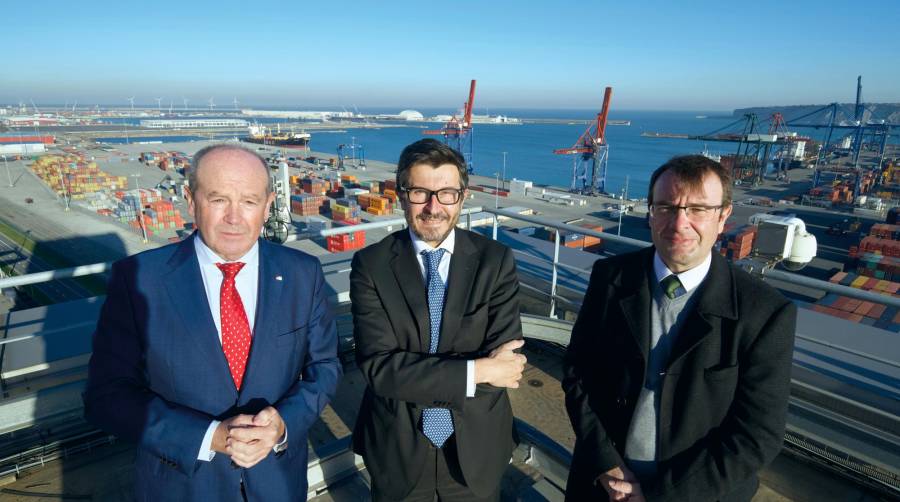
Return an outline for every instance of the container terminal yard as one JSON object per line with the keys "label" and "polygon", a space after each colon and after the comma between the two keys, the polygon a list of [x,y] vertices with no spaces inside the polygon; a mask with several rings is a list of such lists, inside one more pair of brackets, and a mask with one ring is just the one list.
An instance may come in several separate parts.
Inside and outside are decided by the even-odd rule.
{"label": "container terminal yard", "polygon": [[[900,231],[898,224],[900,149],[875,127],[858,132],[848,145],[841,139],[824,153],[798,151],[801,134],[754,129],[749,127],[740,136],[710,135],[705,140],[736,143],[737,153],[720,159],[736,173],[735,210],[720,241],[720,252],[777,287],[800,305],[790,407],[784,452],[763,474],[757,500],[892,500],[900,497]],[[110,261],[189,236],[193,228],[181,193],[193,153],[212,141],[111,145],[101,139],[121,132],[71,113],[63,125],[18,126],[0,134],[4,163],[0,167],[0,234],[3,329],[0,348],[0,500],[129,500],[133,448],[89,427],[82,418],[81,400],[92,331],[104,295],[104,274]],[[577,153],[586,165],[573,165],[572,187],[539,186],[526,181],[471,175],[469,209],[459,223],[509,244],[517,254],[528,364],[521,388],[509,391],[523,441],[515,453],[502,486],[503,500],[562,500],[574,436],[565,413],[560,385],[562,355],[594,261],[648,244],[646,200],[618,198],[605,193],[605,110],[566,154]],[[338,395],[311,432],[310,500],[367,500],[368,480],[359,458],[349,452],[349,437],[364,384],[353,362],[348,290],[352,252],[403,227],[391,163],[248,141],[246,145],[269,160],[281,196],[266,236],[320,257],[338,317],[345,373]],[[246,124],[224,123],[214,126],[199,120],[194,124],[143,125],[128,130],[130,137],[207,133],[219,138],[247,135]],[[772,251],[772,235],[780,235],[784,249],[785,231],[798,242],[813,242],[814,254],[803,259]],[[452,142],[473,124],[470,108],[460,126],[452,117],[438,133]],[[300,122],[314,150],[316,129],[335,125]],[[340,127],[371,127],[369,119],[343,122]],[[126,108],[118,116],[139,116]]]}

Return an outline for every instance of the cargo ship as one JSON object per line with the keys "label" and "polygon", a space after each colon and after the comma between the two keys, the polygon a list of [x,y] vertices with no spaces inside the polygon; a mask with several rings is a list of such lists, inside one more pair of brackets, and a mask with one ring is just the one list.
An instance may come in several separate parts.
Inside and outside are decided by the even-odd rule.
{"label": "cargo ship", "polygon": [[311,134],[306,132],[282,132],[279,126],[275,132],[263,126],[256,125],[252,125],[248,127],[249,134],[243,138],[247,142],[269,145],[291,147],[307,148],[311,138]]}

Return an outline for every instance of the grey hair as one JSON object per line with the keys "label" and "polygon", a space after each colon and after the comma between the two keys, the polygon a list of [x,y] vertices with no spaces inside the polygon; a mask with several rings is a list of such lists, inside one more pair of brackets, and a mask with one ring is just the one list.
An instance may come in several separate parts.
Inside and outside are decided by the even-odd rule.
{"label": "grey hair", "polygon": [[249,154],[256,158],[266,172],[267,178],[267,193],[272,193],[274,190],[273,179],[269,172],[268,166],[264,158],[255,151],[241,145],[224,143],[220,143],[207,146],[196,152],[192,159],[190,169],[188,176],[188,186],[193,195],[199,188],[198,174],[198,169],[203,158],[209,154],[220,150],[241,151]]}

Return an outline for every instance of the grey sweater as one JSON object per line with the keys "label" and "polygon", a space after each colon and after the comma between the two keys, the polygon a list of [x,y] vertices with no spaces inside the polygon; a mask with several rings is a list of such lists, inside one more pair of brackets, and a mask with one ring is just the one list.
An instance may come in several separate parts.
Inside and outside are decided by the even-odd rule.
{"label": "grey sweater", "polygon": [[644,385],[638,397],[627,437],[625,448],[625,460],[630,470],[641,480],[652,478],[656,473],[659,396],[664,373],[667,369],[671,352],[681,328],[694,303],[695,294],[700,288],[698,287],[673,299],[666,297],[658,283],[653,286],[653,305],[649,314],[651,318],[650,330],[651,340]]}

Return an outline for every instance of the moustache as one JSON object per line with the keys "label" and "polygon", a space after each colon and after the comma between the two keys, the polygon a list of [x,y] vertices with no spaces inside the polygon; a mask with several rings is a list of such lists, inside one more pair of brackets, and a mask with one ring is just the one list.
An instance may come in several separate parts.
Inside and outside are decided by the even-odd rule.
{"label": "moustache", "polygon": [[417,216],[417,219],[425,221],[436,221],[449,220],[448,216],[441,214],[421,214]]}

